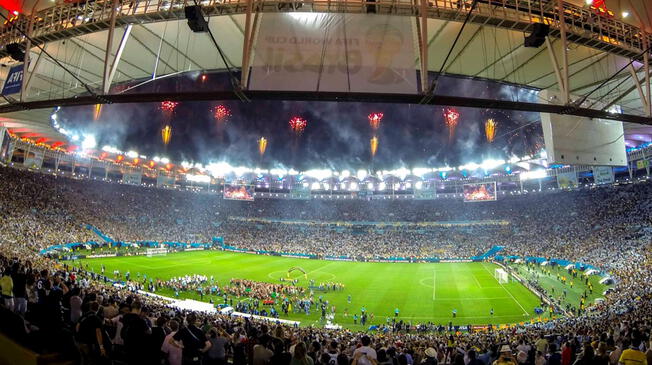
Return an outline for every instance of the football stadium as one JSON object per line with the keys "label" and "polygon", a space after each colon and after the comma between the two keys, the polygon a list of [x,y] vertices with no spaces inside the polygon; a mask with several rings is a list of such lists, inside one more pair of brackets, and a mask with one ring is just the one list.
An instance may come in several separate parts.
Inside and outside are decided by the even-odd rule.
{"label": "football stadium", "polygon": [[0,0],[0,272],[0,364],[59,365],[203,365],[644,365],[652,363],[652,60],[652,2],[643,0]]}

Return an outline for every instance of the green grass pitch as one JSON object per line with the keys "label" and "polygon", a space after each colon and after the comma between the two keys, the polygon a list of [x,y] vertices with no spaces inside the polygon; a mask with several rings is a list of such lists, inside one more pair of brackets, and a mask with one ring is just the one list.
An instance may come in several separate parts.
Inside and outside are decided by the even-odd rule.
{"label": "green grass pitch", "polygon": [[[511,280],[508,284],[500,284],[494,277],[495,264],[487,263],[438,263],[432,264],[343,262],[300,259],[216,251],[180,252],[156,257],[137,256],[87,259],[81,261],[99,274],[102,263],[110,277],[116,268],[123,274],[129,269],[132,278],[136,278],[138,273],[163,280],[189,274],[213,275],[220,285],[225,284],[232,278],[237,278],[278,283],[281,277],[286,277],[288,268],[299,266],[307,272],[307,280],[298,270],[290,277],[299,279],[299,285],[308,287],[310,278],[319,282],[338,282],[346,285],[343,291],[323,293],[325,299],[337,307],[334,323],[353,329],[363,329],[361,325],[354,326],[351,315],[359,312],[363,305],[375,318],[365,326],[384,323],[387,317],[393,317],[395,307],[400,309],[399,319],[416,323],[430,322],[446,325],[451,321],[457,325],[478,324],[503,324],[525,322],[535,318],[534,308],[539,306],[539,298],[519,283]],[[318,311],[313,310],[310,315],[291,313],[286,317],[281,314],[281,318],[301,321],[301,325],[321,324]],[[199,295],[195,293],[184,293],[180,296],[199,300]],[[160,290],[157,294],[173,296],[172,291]],[[223,298],[213,298],[215,303],[223,303]],[[351,304],[346,303],[348,294],[353,298]],[[453,308],[457,310],[457,318],[452,317]],[[349,317],[344,316],[344,309],[348,309]],[[210,296],[205,295],[203,300],[208,301]],[[322,293],[315,292],[316,298]],[[489,314],[493,307],[494,315]]]}

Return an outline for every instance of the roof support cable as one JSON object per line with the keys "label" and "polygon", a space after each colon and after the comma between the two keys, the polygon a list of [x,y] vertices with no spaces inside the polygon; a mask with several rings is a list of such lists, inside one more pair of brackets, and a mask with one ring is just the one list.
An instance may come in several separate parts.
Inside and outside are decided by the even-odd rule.
{"label": "roof support cable", "polygon": [[436,88],[438,79],[441,75],[444,70],[446,65],[462,34],[478,1],[479,0],[473,0],[470,8],[460,29],[457,34],[455,39],[452,45],[449,50],[447,55],[442,63],[438,73],[434,75],[434,78],[432,82],[430,87],[424,96],[421,102],[423,104],[430,102],[434,96],[433,94]]}
{"label": "roof support cable", "polygon": [[[85,88],[89,94],[103,103],[111,103],[108,99],[102,97],[93,91],[90,86],[80,79],[75,73],[70,70],[54,57],[45,50],[45,48],[32,39],[24,30],[19,27],[15,27],[19,32],[34,45],[44,54],[47,56],[54,62],[62,69],[69,74]],[[0,16],[7,21],[9,21],[7,17],[0,11]],[[29,52],[29,49],[24,51]],[[25,65],[26,68],[28,65]]]}

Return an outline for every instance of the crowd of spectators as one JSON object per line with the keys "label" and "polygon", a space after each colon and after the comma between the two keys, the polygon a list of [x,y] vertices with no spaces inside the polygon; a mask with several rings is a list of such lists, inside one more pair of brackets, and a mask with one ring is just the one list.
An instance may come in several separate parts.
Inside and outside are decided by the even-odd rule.
{"label": "crowd of spectators", "polygon": [[[2,293],[0,331],[36,352],[51,353],[88,364],[122,363],[133,364],[256,364],[327,365],[498,364],[645,364],[652,359],[650,333],[652,326],[652,262],[648,232],[652,207],[652,185],[645,183],[577,191],[534,194],[481,204],[465,204],[453,200],[384,202],[364,201],[349,202],[258,200],[253,203],[225,201],[212,195],[68,179],[0,167],[0,219],[0,289]],[[422,331],[420,325],[405,325],[388,332],[361,333],[343,329],[336,330],[290,326],[275,322],[224,315],[190,312],[172,308],[167,300],[135,293],[124,287],[111,285],[97,275],[38,255],[38,250],[50,245],[99,239],[84,227],[89,223],[117,240],[198,242],[218,235],[242,245],[317,252],[366,255],[359,247],[392,256],[395,241],[414,256],[438,254],[426,246],[426,241],[439,249],[439,255],[469,256],[493,245],[502,244],[508,253],[558,257],[595,264],[610,271],[617,280],[616,288],[603,302],[580,316],[482,331],[448,331],[442,327],[429,327],[433,331]],[[502,226],[440,227],[419,232],[339,231],[286,225],[271,227],[252,222],[249,229],[227,219],[231,216],[296,220],[405,222],[505,220],[510,223]],[[309,241],[322,235],[328,237],[313,244]],[[268,231],[271,238],[267,243],[261,235]]]}

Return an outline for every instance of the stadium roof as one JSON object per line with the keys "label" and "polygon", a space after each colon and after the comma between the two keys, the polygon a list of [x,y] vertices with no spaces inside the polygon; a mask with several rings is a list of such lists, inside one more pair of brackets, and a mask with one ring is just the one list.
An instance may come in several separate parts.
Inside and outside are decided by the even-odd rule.
{"label": "stadium roof", "polygon": [[[146,89],[151,80],[194,71],[224,70],[225,66],[208,35],[193,33],[187,26],[182,6],[159,0],[131,8],[126,2],[117,16],[110,60],[116,59],[111,86],[139,80],[138,88]],[[614,18],[599,17],[600,26],[580,20],[570,28],[568,56],[570,93],[579,96],[592,92],[591,98],[607,105],[618,104],[626,114],[644,115],[645,111],[637,88],[644,80],[644,65],[638,61],[633,63],[638,82],[633,79],[627,69],[613,77],[635,55],[641,52],[637,27],[651,31],[652,7],[644,0],[606,1],[607,7],[615,13]],[[76,75],[78,81],[36,48],[32,48],[31,56],[35,66],[34,74],[27,78],[28,86],[22,101],[37,101],[76,97],[89,93],[81,82],[100,92],[105,72],[106,48],[110,18],[102,11],[112,1],[95,1],[83,7],[64,4],[38,12],[39,20],[32,37],[45,45],[45,50]],[[488,1],[481,1],[475,14],[465,28],[444,70],[446,74],[486,79],[543,89],[558,90],[557,79],[546,47],[529,48],[523,47],[523,34],[529,32],[530,19],[523,19],[523,11],[497,6],[490,8]],[[245,1],[240,0],[223,3],[211,0],[201,2],[210,17],[210,24],[228,63],[237,69],[242,66],[246,24]],[[433,1],[434,7],[428,14],[428,71],[438,71],[459,32],[466,13],[463,9],[450,8],[451,1]],[[0,125],[8,126],[15,132],[61,141],[62,136],[50,127],[49,110],[30,110],[4,114],[0,120]],[[334,8],[325,2],[314,1],[296,9],[298,15],[313,11],[352,12],[364,11],[361,5]],[[631,144],[652,139],[652,127],[626,124],[627,138]],[[416,8],[410,2],[385,9],[380,0],[379,11],[398,15],[415,15]],[[567,6],[567,12],[577,12],[577,19],[592,12],[585,1],[573,0]],[[22,38],[15,30],[6,27],[0,34],[2,44]],[[259,10],[263,13],[279,11],[275,1],[262,1]],[[558,34],[553,24],[553,47],[559,59],[562,52]],[[628,31],[619,35],[602,32],[607,28],[622,28]],[[2,65],[10,66],[17,63],[3,52]],[[6,79],[9,67],[0,68],[0,79]],[[541,5],[551,9],[556,1],[543,1]],[[128,92],[125,88],[114,88],[111,93]],[[419,69],[419,57],[415,55],[414,68]],[[630,13],[622,20],[622,11]]]}

